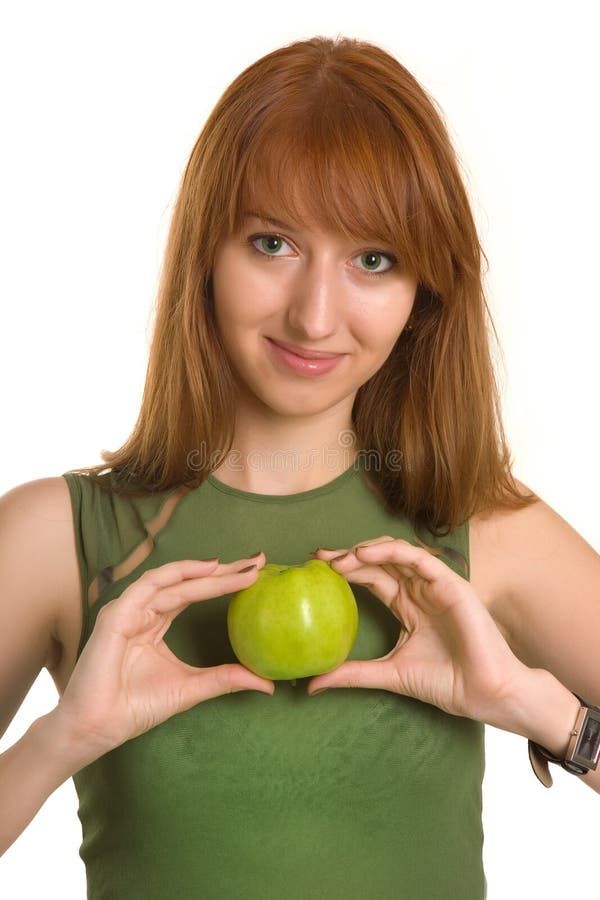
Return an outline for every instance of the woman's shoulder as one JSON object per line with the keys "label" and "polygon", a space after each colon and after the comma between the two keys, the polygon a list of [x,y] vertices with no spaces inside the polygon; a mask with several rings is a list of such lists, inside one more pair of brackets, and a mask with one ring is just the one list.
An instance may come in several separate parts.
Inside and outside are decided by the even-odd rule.
{"label": "woman's shoulder", "polygon": [[13,514],[22,511],[43,508],[47,511],[62,512],[69,510],[69,495],[67,483],[61,475],[44,477],[21,483],[10,489],[0,497],[0,504],[4,512],[10,510]]}
{"label": "woman's shoulder", "polygon": [[[495,610],[501,599],[509,573],[507,569],[511,565],[518,542],[524,539],[527,544],[527,534],[531,531],[534,519],[538,518],[541,501],[537,498],[534,502],[520,508],[497,507],[487,508],[472,515],[469,522],[470,580],[478,595],[490,611]],[[523,492],[529,492],[527,486],[515,479],[518,488]]]}
{"label": "woman's shoulder", "polygon": [[38,558],[41,553],[45,555],[48,542],[55,543],[68,534],[72,524],[71,502],[68,484],[62,476],[49,476],[22,483],[10,489],[0,497],[0,522],[5,538],[12,536],[13,541],[21,543],[33,550]]}
{"label": "woman's shoulder", "polygon": [[13,567],[18,560],[22,571],[21,578],[44,593],[50,604],[58,597],[79,592],[79,577],[73,527],[73,521],[70,492],[63,476],[49,476],[18,484],[0,497],[0,532],[4,560],[12,559]]}
{"label": "woman's shoulder", "polygon": [[[528,630],[538,628],[541,620],[560,619],[567,601],[573,606],[576,596],[580,598],[582,607],[591,605],[588,596],[597,588],[600,576],[600,557],[587,541],[554,509],[536,494],[534,502],[517,509],[498,508],[481,512],[473,516],[469,523],[469,536],[472,585],[513,647],[526,645]],[[516,484],[522,492],[530,491],[521,481]]]}
{"label": "woman's shoulder", "polygon": [[7,657],[18,650],[22,666],[29,667],[28,676],[32,680],[44,665],[52,673],[65,662],[65,648],[74,645],[80,624],[80,581],[68,483],[60,476],[52,476],[29,481],[15,486],[0,497],[0,613],[3,624],[3,634],[11,644],[4,648]]}

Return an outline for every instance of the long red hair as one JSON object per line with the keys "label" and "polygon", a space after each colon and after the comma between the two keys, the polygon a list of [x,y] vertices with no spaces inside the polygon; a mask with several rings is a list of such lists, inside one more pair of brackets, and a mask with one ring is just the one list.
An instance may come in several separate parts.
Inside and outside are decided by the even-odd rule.
{"label": "long red hair", "polygon": [[113,490],[141,493],[161,491],[183,484],[197,486],[231,449],[235,383],[214,323],[211,273],[216,245],[222,236],[238,231],[244,209],[260,209],[339,230],[353,238],[381,238],[418,282],[411,329],[403,332],[382,368],[358,390],[352,412],[358,444],[369,461],[368,476],[392,510],[440,535],[484,508],[526,505],[535,495],[522,495],[512,475],[510,455],[502,425],[499,396],[489,343],[496,335],[484,294],[481,247],[457,158],[437,104],[404,66],[379,46],[353,39],[316,37],[277,49],[246,68],[222,95],[197,140],[184,173],[174,209],[163,264],[141,411],[131,435],[119,450],[101,453],[106,464],[77,470],[94,475],[110,467]]}

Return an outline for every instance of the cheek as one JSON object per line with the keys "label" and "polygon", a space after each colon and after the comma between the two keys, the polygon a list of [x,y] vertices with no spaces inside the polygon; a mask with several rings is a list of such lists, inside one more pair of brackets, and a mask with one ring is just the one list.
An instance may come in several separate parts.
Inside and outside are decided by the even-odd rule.
{"label": "cheek", "polygon": [[355,316],[353,324],[353,330],[360,344],[378,357],[386,358],[392,350],[410,315],[412,308],[412,303],[408,297],[406,303],[384,305],[373,308],[372,306],[361,311],[360,315]]}
{"label": "cheek", "polygon": [[249,327],[257,326],[272,314],[276,313],[281,302],[281,292],[277,290],[273,283],[273,279],[260,278],[251,267],[229,265],[226,269],[214,266],[213,275],[214,305],[218,325],[223,328]]}

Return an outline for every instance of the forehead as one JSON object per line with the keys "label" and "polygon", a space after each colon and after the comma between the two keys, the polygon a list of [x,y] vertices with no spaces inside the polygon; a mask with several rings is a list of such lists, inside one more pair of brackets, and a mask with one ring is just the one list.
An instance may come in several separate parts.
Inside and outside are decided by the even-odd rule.
{"label": "forehead", "polygon": [[324,223],[304,217],[300,220],[283,213],[284,218],[273,215],[270,207],[263,210],[257,209],[247,210],[239,234],[235,237],[246,237],[250,230],[258,230],[286,236],[286,238],[303,242],[312,240],[320,246],[325,242],[338,248],[343,252],[365,246],[377,247],[381,250],[392,250],[382,239],[367,232],[354,236],[349,236],[347,232]]}
{"label": "forehead", "polygon": [[391,231],[377,201],[376,192],[365,191],[359,183],[348,183],[343,174],[324,161],[319,165],[309,158],[293,159],[289,157],[246,170],[234,213],[234,229],[238,230],[247,216],[255,216],[277,228],[292,228],[337,234],[350,239],[361,239],[367,236],[390,243],[392,239]]}
{"label": "forehead", "polygon": [[372,110],[350,111],[339,104],[333,108],[302,115],[287,113],[264,120],[251,135],[247,136],[237,154],[236,170],[232,175],[226,226],[230,233],[238,233],[247,210],[253,210],[282,221],[299,223],[306,229],[338,233],[352,240],[376,239],[392,248],[407,270],[417,274],[418,257],[413,231],[415,190],[412,181],[412,169],[403,146],[403,140],[383,114]]}
{"label": "forehead", "polygon": [[278,228],[287,224],[314,230],[350,232],[363,230],[364,226],[351,215],[347,199],[339,196],[334,200],[333,180],[329,179],[330,188],[328,197],[324,198],[318,184],[319,179],[307,159],[293,161],[288,159],[269,165],[260,165],[252,170],[246,172],[238,203],[238,216],[256,214],[259,218],[268,219]]}

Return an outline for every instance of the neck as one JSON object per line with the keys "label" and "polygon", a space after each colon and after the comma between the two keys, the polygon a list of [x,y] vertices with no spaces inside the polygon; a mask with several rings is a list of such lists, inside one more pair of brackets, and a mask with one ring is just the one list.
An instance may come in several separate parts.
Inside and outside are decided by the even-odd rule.
{"label": "neck", "polygon": [[232,448],[226,460],[212,472],[218,479],[229,486],[255,493],[272,494],[293,494],[313,489],[331,481],[352,466],[358,455],[352,424],[348,416],[328,415],[309,418],[257,420],[238,410]]}

